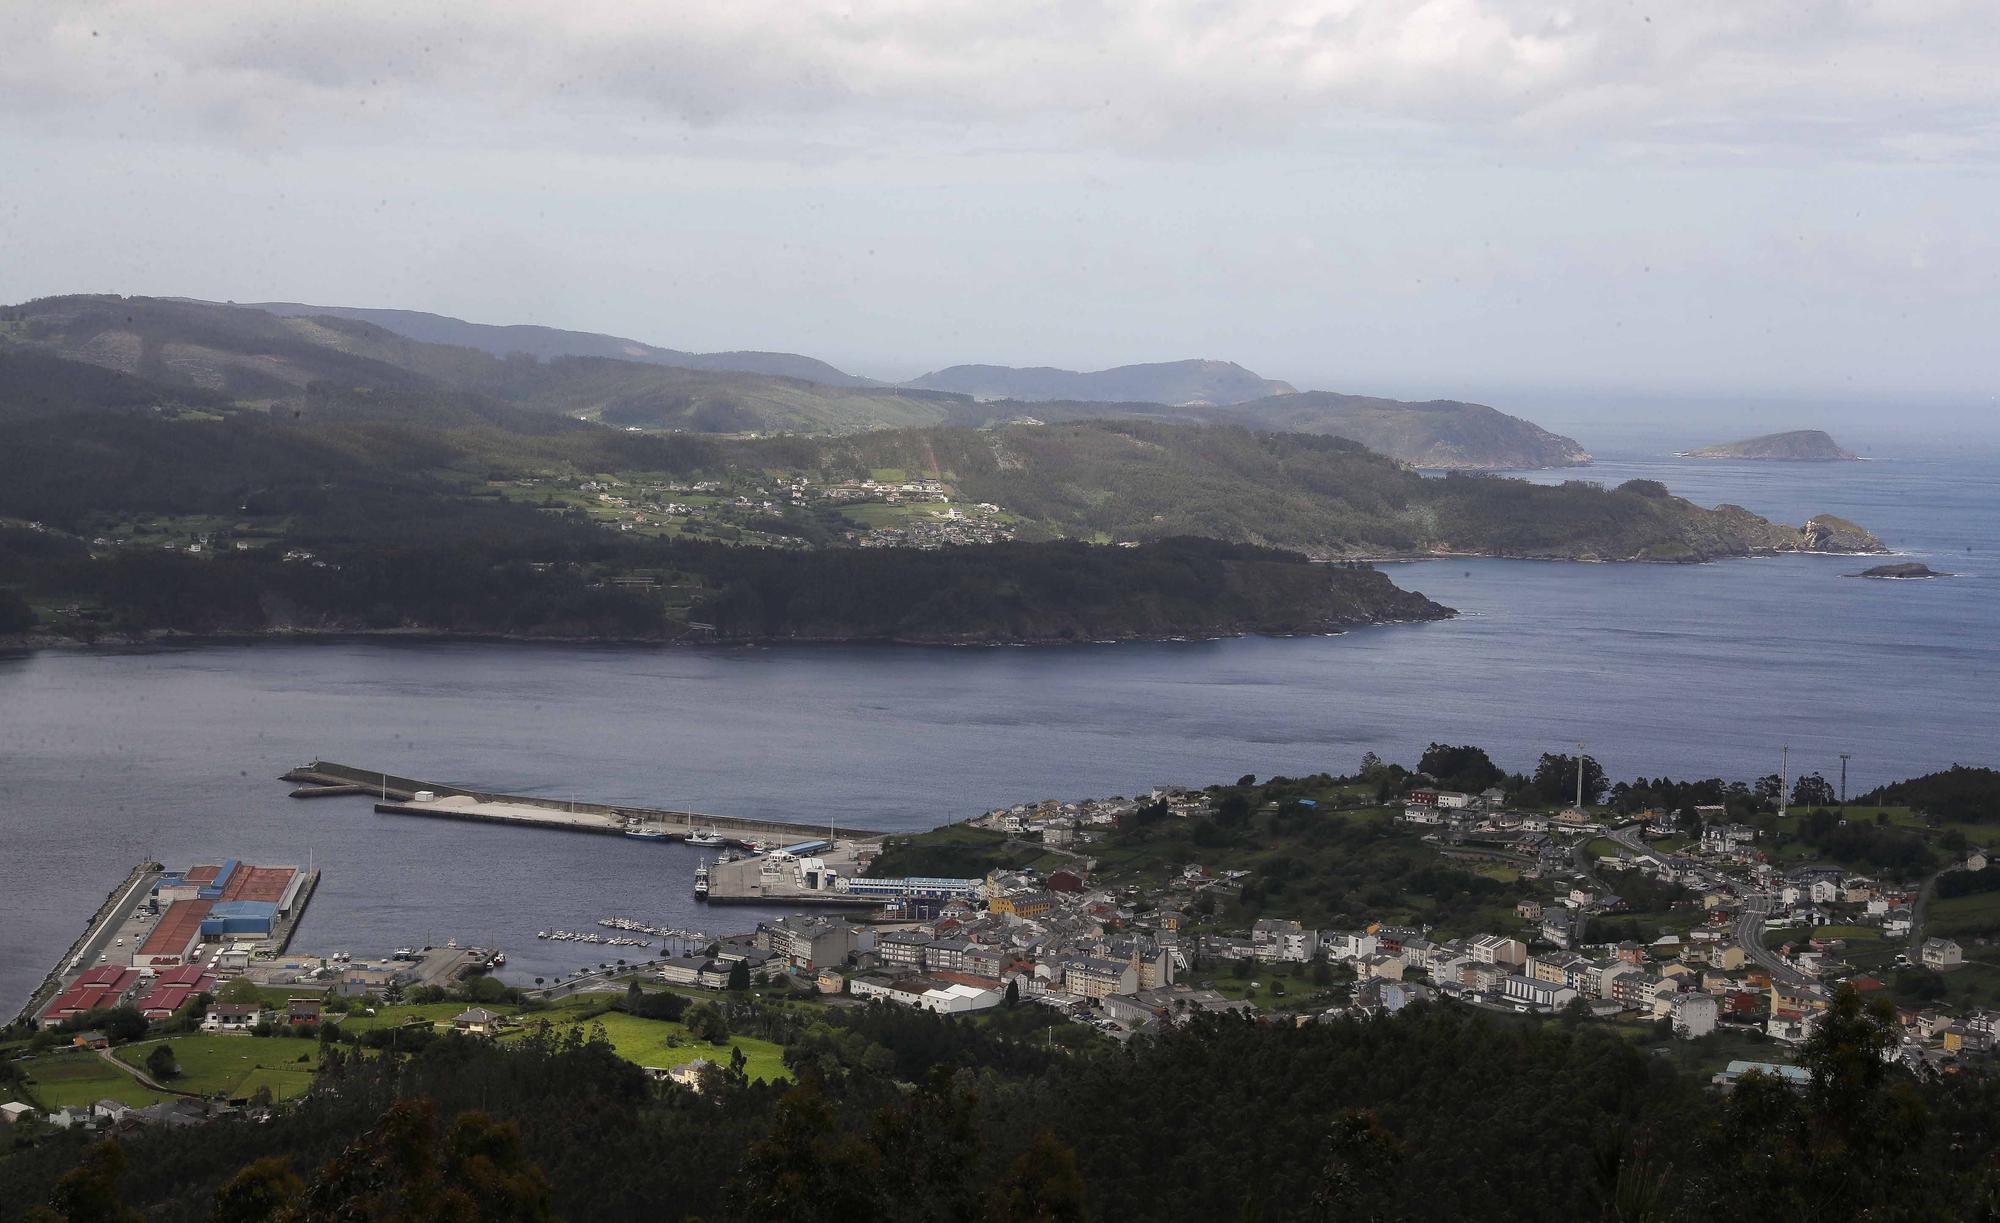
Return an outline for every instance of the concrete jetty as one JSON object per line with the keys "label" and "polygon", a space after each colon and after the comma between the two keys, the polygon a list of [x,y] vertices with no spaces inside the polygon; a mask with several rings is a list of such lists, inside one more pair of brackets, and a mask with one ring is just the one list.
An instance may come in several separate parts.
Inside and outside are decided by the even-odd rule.
{"label": "concrete jetty", "polygon": [[401,776],[329,761],[317,760],[285,774],[281,779],[311,787],[341,787],[378,798],[373,808],[379,813],[472,821],[609,835],[625,835],[633,827],[681,841],[694,832],[713,832],[740,846],[754,840],[775,845],[827,838],[851,842],[879,842],[883,834],[875,830],[719,815],[709,813],[501,793]]}

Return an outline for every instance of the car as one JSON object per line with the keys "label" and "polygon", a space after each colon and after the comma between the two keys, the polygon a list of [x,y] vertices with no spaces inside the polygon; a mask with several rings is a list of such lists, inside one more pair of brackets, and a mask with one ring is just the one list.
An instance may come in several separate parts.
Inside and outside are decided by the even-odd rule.
{"label": "car", "polygon": [[98,963],[106,963],[108,960],[108,954],[100,954],[98,958]]}
{"label": "car", "polygon": [[119,937],[114,940],[114,946],[124,946],[124,938]]}

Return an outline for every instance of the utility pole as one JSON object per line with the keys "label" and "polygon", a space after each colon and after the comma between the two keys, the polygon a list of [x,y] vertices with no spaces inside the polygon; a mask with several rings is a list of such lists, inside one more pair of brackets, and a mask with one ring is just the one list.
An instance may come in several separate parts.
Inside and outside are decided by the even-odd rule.
{"label": "utility pole", "polygon": [[1840,805],[1844,808],[1847,798],[1847,779],[1848,763],[1852,753],[1843,751],[1838,754],[1841,762],[1840,789]]}

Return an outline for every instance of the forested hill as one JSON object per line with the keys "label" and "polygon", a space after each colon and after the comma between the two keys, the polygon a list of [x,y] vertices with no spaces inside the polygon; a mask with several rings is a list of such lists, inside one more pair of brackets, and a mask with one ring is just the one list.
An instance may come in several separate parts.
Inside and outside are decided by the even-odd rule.
{"label": "forested hill", "polygon": [[[647,431],[840,434],[900,427],[1119,416],[1345,436],[1414,465],[1455,470],[1563,466],[1588,461],[1580,445],[1489,407],[1448,401],[1417,403],[1316,392],[1271,395],[1289,388],[1223,362],[1179,362],[1069,377],[1065,371],[1009,371],[1007,385],[1036,398],[983,401],[949,390],[875,384],[809,358],[783,353],[689,354],[607,336],[531,327],[494,327],[416,312],[269,304],[262,308],[163,298],[76,295],[0,307],[0,351],[36,351],[151,380],[177,391],[281,410],[298,408],[314,386],[428,394],[469,393],[492,397],[528,410]],[[1156,396],[1171,402],[1098,402],[1113,397]],[[1044,399],[1057,390],[1083,399]]]}
{"label": "forested hill", "polygon": [[1311,391],[1260,398],[1234,404],[1167,407],[1149,404],[1042,403],[1024,410],[1004,403],[982,405],[983,419],[1004,421],[1028,416],[1043,421],[1094,419],[1144,419],[1170,423],[1237,425],[1262,431],[1306,433],[1342,437],[1419,468],[1442,470],[1554,469],[1589,464],[1591,457],[1578,442],[1486,405],[1447,400],[1416,402]]}
{"label": "forested hill", "polygon": [[1880,541],[1852,524],[1826,516],[1797,527],[1775,524],[1736,506],[1703,509],[1648,480],[1609,489],[1581,480],[1546,486],[1512,478],[1465,474],[1430,479],[1346,439],[1134,421],[1104,421],[977,430],[958,428],[875,433],[856,437],[724,443],[712,461],[811,470],[827,478],[847,478],[885,467],[948,478],[971,500],[991,502],[1058,535],[1142,541],[1191,534],[1299,549],[1324,557],[1396,557],[1460,554],[1558,559],[1686,561],[1789,551],[1881,551]]}
{"label": "forested hill", "polygon": [[1077,401],[1094,403],[1231,404],[1295,392],[1288,383],[1263,378],[1233,362],[1209,360],[1186,360],[1130,365],[1088,372],[1042,367],[1025,368],[990,365],[957,365],[928,373],[905,384],[914,387],[967,394],[983,400],[1044,401]]}
{"label": "forested hill", "polygon": [[828,386],[880,386],[879,382],[847,373],[824,361],[794,353],[750,351],[700,353],[669,349],[622,337],[539,326],[482,324],[422,311],[350,307],[333,307],[284,302],[247,303],[252,308],[287,318],[331,317],[369,323],[410,340],[475,349],[497,357],[524,354],[545,361],[566,357],[594,357],[699,370],[751,373],[805,380]]}
{"label": "forested hill", "polygon": [[[1681,1049],[1644,1051],[1603,1024],[1499,1015],[1453,1004],[1416,1003],[1381,1018],[1269,1023],[1211,1017],[1122,1047],[1066,1030],[1049,1008],[1024,1003],[968,1018],[878,1004],[822,1008],[735,991],[703,1001],[705,1026],[783,1046],[783,1077],[753,1078],[714,1045],[702,1092],[656,1082],[614,1053],[605,1029],[641,1007],[694,1015],[685,998],[659,992],[607,996],[594,1039],[524,1012],[521,1032],[499,1041],[434,1032],[431,1023],[323,1025],[324,1065],[311,1092],[265,1120],[150,1127],[112,1139],[42,1127],[0,1155],[0,1219],[148,1219],[154,1223],[294,1219],[686,1220],[1025,1223],[1389,1220],[1870,1220],[1893,1223],[1993,1217],[2000,1082],[1979,1062],[1952,1073],[1914,1075],[1880,1055],[1895,1048],[1894,1007],[1843,992],[1798,1056],[1809,1090],[1753,1073],[1724,1096]],[[269,1060],[294,1039],[244,1036],[244,1049]]]}

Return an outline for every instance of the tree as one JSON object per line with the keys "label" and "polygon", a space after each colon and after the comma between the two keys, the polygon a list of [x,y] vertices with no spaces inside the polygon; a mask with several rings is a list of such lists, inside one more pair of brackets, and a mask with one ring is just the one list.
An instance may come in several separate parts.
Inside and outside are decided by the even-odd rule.
{"label": "tree", "polygon": [[1802,775],[1795,780],[1790,805],[1801,807],[1831,807],[1837,802],[1837,795],[1831,783],[1817,773]]}
{"label": "tree", "polygon": [[72,1223],[135,1223],[143,1216],[125,1205],[119,1196],[118,1183],[126,1167],[126,1154],[116,1141],[106,1140],[88,1148],[76,1166],[58,1179],[50,1204],[57,1218]]}
{"label": "tree", "polygon": [[1085,1187],[1074,1150],[1049,1131],[1041,1130],[995,1185],[986,1218],[993,1223],[1068,1223],[1085,1218]]}
{"label": "tree", "polygon": [[1005,993],[1003,1003],[1005,1007],[1012,1008],[1018,1005],[1020,993],[1018,978],[1010,978]]}
{"label": "tree", "polygon": [[35,612],[20,595],[12,591],[0,590],[0,634],[25,633],[34,628],[38,621]]}
{"label": "tree", "polygon": [[145,1034],[148,1024],[143,1015],[135,1008],[129,1005],[111,1008],[100,1014],[86,1017],[89,1023],[115,1042],[126,1042],[138,1039]]}
{"label": "tree", "polygon": [[[1577,783],[1577,758],[1569,755],[1544,753],[1540,758],[1531,783],[1531,789],[1540,801],[1550,804],[1567,804],[1575,802]],[[1586,805],[1596,804],[1605,790],[1606,780],[1601,766],[1594,758],[1583,756],[1583,797]]]}
{"label": "tree", "polygon": [[1330,1221],[1375,1220],[1387,1217],[1392,1201],[1393,1176],[1403,1154],[1401,1145],[1370,1110],[1350,1108],[1335,1121],[1324,1143],[1320,1176],[1312,1197],[1313,1217]]}
{"label": "tree", "polygon": [[1419,761],[1419,771],[1445,786],[1462,791],[1480,792],[1498,783],[1505,775],[1492,761],[1484,750],[1475,746],[1453,746],[1432,742]]}
{"label": "tree", "polygon": [[748,962],[742,959],[738,959],[732,962],[727,979],[727,988],[732,991],[740,992],[748,989],[750,985],[750,973]]}
{"label": "tree", "polygon": [[217,1191],[211,1217],[214,1223],[267,1223],[298,1198],[304,1189],[303,1183],[283,1158],[271,1156],[258,1159],[247,1165]]}
{"label": "tree", "polygon": [[806,1080],[791,1088],[779,1102],[769,1132],[749,1146],[742,1168],[729,1184],[725,1196],[734,1214],[745,1218],[834,1223],[876,1216],[879,1206],[870,1190],[879,1153],[858,1139],[837,1129],[833,1112],[815,1081]]}
{"label": "tree", "polygon": [[180,1070],[177,1059],[168,1042],[162,1041],[151,1049],[147,1055],[145,1064],[148,1074],[157,1081],[163,1082],[179,1076]]}

